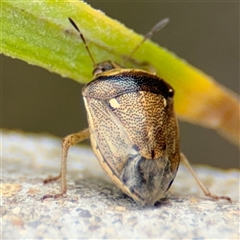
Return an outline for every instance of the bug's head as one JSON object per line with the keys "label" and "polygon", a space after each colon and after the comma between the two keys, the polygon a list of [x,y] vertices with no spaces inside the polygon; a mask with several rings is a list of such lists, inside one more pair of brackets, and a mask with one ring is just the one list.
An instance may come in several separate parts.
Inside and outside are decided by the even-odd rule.
{"label": "bug's head", "polygon": [[101,62],[94,65],[93,75],[96,76],[102,73],[113,69],[120,68],[120,66],[115,63],[111,61],[103,61],[105,62]]}

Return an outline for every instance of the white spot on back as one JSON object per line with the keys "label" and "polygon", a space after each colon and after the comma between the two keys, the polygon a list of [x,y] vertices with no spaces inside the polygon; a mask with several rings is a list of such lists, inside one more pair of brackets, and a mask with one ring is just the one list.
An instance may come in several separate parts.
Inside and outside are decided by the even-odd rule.
{"label": "white spot on back", "polygon": [[164,97],[163,100],[164,107],[168,106],[167,105],[167,101]]}
{"label": "white spot on back", "polygon": [[109,103],[111,107],[115,109],[120,107],[120,105],[118,101],[114,98],[110,100]]}

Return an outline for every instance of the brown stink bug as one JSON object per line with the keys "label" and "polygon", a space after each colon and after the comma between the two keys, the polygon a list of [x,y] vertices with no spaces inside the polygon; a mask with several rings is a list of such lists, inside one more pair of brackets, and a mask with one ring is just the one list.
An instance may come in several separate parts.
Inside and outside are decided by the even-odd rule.
{"label": "brown stink bug", "polygon": [[[54,195],[45,195],[43,199],[51,197],[57,198],[67,193],[66,169],[67,155],[69,147],[85,139],[90,138],[93,150],[102,168],[117,186],[124,192],[138,203],[142,205],[153,205],[164,196],[171,185],[177,172],[180,161],[181,159],[193,175],[201,188],[206,195],[215,199],[226,199],[230,201],[230,197],[212,195],[208,190],[201,182],[194,172],[184,155],[180,153],[178,123],[175,115],[173,103],[174,91],[172,87],[156,75],[146,71],[138,69],[125,69],[110,61],[107,61],[96,64],[94,60],[83,36],[74,21],[69,19],[71,23],[78,32],[93,63],[94,67],[93,75],[94,79],[84,87],[82,93],[84,100],[87,113],[89,128],[80,132],[70,135],[64,138],[62,148],[61,170],[60,175],[55,177],[46,179],[44,184],[61,178],[61,193]],[[132,55],[145,40],[151,37],[153,33],[163,27],[169,21],[166,19],[159,22],[145,37],[128,58],[129,59]]]}

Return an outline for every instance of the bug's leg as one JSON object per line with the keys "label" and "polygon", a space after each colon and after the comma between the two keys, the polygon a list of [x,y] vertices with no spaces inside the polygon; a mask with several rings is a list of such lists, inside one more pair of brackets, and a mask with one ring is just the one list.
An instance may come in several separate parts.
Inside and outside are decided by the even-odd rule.
{"label": "bug's leg", "polygon": [[59,179],[61,179],[61,192],[57,194],[53,195],[45,195],[42,197],[42,201],[43,200],[47,198],[57,198],[63,196],[67,191],[67,183],[66,179],[67,165],[67,156],[69,148],[79,142],[89,138],[90,136],[89,129],[88,129],[69,135],[64,138],[62,144],[61,166],[60,174],[59,175],[54,177],[50,177],[44,180],[44,184],[55,181]]}
{"label": "bug's leg", "polygon": [[206,196],[207,196],[214,199],[218,200],[219,199],[224,199],[230,202],[231,202],[231,198],[227,196],[221,196],[213,195],[208,189],[202,182],[197,175],[191,166],[188,160],[182,152],[181,155],[181,160],[192,175],[199,186],[205,195]]}

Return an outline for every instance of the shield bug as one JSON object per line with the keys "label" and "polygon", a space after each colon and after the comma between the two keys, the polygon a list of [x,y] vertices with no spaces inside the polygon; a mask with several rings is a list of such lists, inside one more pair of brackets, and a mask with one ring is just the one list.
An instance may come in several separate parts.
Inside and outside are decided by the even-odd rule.
{"label": "shield bug", "polygon": [[[92,148],[102,168],[116,185],[125,193],[141,205],[153,205],[159,200],[164,197],[171,185],[177,172],[180,160],[187,166],[206,196],[216,199],[225,199],[230,200],[230,197],[212,195],[202,183],[194,172],[185,156],[180,152],[178,123],[175,115],[173,102],[174,92],[173,88],[162,79],[152,73],[139,69],[126,69],[110,61],[101,62],[96,64],[89,49],[84,37],[73,20],[68,18],[72,25],[78,31],[88,53],[94,65],[93,80],[84,87],[82,92],[88,119],[89,128],[80,132],[69,135],[63,139],[61,165],[61,170],[59,176],[47,178],[44,182],[45,183],[61,179],[61,193],[54,195],[45,195],[43,199],[51,197],[57,198],[67,193],[66,166],[68,149],[73,145],[90,137]],[[133,51],[129,56],[128,60],[144,41],[148,39],[168,22],[168,19],[164,19],[154,26],[148,34],[146,34],[142,41]]]}

